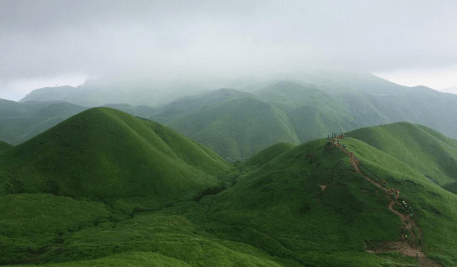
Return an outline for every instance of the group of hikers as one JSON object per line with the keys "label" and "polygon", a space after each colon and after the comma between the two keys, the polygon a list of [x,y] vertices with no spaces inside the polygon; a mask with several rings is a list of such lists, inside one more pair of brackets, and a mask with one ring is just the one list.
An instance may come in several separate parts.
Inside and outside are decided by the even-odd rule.
{"label": "group of hikers", "polygon": [[329,140],[334,139],[344,139],[346,137],[346,133],[342,133],[339,135],[336,133],[332,133],[331,135],[331,139],[329,134],[328,136],[327,136]]}
{"label": "group of hikers", "polygon": [[[336,133],[332,133],[330,138],[330,135],[327,136],[328,140],[328,142],[334,143],[333,144],[338,146],[340,145],[339,140],[340,138],[341,140],[344,139],[346,137],[346,133],[342,133],[339,135]],[[343,148],[346,149],[346,145],[343,145]]]}

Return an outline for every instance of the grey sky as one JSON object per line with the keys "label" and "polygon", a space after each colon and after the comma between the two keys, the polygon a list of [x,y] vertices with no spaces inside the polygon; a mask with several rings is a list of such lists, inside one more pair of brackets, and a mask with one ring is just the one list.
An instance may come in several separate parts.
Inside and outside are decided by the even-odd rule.
{"label": "grey sky", "polygon": [[447,69],[457,65],[457,1],[388,1],[340,1],[336,0],[306,1],[240,1],[236,0],[166,1],[60,0],[29,1],[19,0],[0,0],[0,98],[14,93],[23,94],[22,85],[54,80],[59,83],[65,80],[104,77],[122,77],[128,80],[143,80],[160,81],[248,76],[264,77],[278,73],[287,73],[316,67],[343,66],[387,75],[398,70],[413,69]]}

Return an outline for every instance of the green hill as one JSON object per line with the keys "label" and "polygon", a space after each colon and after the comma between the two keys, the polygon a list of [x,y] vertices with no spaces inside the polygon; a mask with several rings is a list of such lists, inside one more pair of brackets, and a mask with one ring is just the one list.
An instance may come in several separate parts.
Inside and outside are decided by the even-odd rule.
{"label": "green hill", "polygon": [[[369,74],[345,73],[324,73],[320,75],[305,75],[301,81],[288,80],[265,83],[249,94],[231,89],[223,89],[179,99],[158,110],[151,118],[175,129],[214,149],[222,156],[237,160],[244,160],[275,143],[284,142],[295,144],[304,143],[319,138],[326,137],[328,133],[347,132],[358,128],[404,121],[424,125],[454,138],[456,130],[454,120],[457,115],[457,97],[441,93],[425,87],[405,87],[384,80]],[[269,123],[271,129],[279,129],[275,131],[263,131],[256,137],[263,140],[254,146],[250,140],[253,136],[247,129],[256,127],[265,121]],[[252,120],[252,115],[264,110],[264,106],[269,106],[277,116],[283,116],[283,125],[276,120],[261,116],[262,120]],[[237,124],[232,122],[232,113],[243,100],[252,103],[250,108],[238,111],[236,115]]]}
{"label": "green hill", "polygon": [[93,108],[72,117],[26,142],[19,145],[0,156],[0,167],[5,169],[2,178],[2,192],[48,192],[59,195],[78,196],[101,198],[125,198],[137,196],[147,197],[159,201],[169,201],[193,194],[209,185],[216,184],[215,174],[229,167],[212,151],[179,134],[154,122],[133,117],[123,112],[107,108]]}
{"label": "green hill", "polygon": [[[23,101],[30,100],[52,100],[67,101],[88,106],[104,105],[118,109],[136,116],[148,118],[173,128],[215,150],[223,157],[234,161],[245,160],[261,150],[279,142],[288,142],[294,144],[304,143],[316,139],[326,137],[328,133],[345,132],[360,128],[404,121],[424,125],[453,138],[457,138],[457,127],[454,122],[457,115],[457,96],[438,92],[424,86],[412,87],[401,86],[387,81],[368,73],[322,71],[314,73],[305,73],[296,80],[281,80],[251,85],[251,93],[226,88],[197,94],[177,99],[167,104],[159,99],[172,99],[184,94],[175,88],[161,92],[151,91],[149,85],[143,85],[142,89],[132,84],[127,86],[110,81],[100,82],[91,81],[76,88],[44,88],[36,90],[22,100],[21,104],[40,101]],[[17,108],[18,104],[0,101],[0,139],[16,145],[61,122],[69,116],[38,116],[27,107]],[[156,108],[132,105],[146,102],[161,105]],[[251,115],[264,111],[268,114],[260,120]],[[265,124],[269,124],[269,131],[265,130]],[[128,104],[106,104],[121,102]],[[245,107],[248,103],[253,107]]]}
{"label": "green hill", "polygon": [[294,147],[295,146],[289,143],[278,143],[263,150],[253,156],[243,163],[244,166],[252,167],[256,168],[255,167],[259,168],[280,155],[288,151]]}
{"label": "green hill", "polygon": [[[63,121],[68,118],[81,112],[89,108],[66,102],[46,101],[37,101],[33,100],[24,102],[17,102],[0,99],[0,138],[14,145],[19,144],[39,134]],[[110,104],[105,106],[120,110],[135,116],[146,118],[150,117],[157,110],[153,108],[145,105],[139,106],[134,106],[126,104]]]}
{"label": "green hill", "polygon": [[[390,154],[371,146],[360,140],[348,137],[342,143],[346,144],[349,150],[353,152],[362,162],[362,171],[369,176],[380,181],[386,181],[386,188],[393,187],[400,190],[402,199],[405,200],[414,212],[414,217],[422,231],[423,237],[423,246],[427,255],[433,259],[437,260],[444,266],[453,266],[457,264],[457,251],[455,251],[454,240],[457,236],[453,222],[456,218],[456,212],[454,203],[457,201],[456,195],[450,193],[442,189],[435,180],[430,177],[423,174],[419,168],[416,169],[409,166],[409,162],[400,161],[394,154]],[[439,150],[434,158],[428,159],[422,163],[426,166],[439,166],[439,164],[433,164],[429,163],[440,156]],[[422,140],[430,142],[432,140]]]}
{"label": "green hill", "polygon": [[[393,152],[376,148],[372,140],[384,140],[369,132],[384,132],[404,149],[417,143],[400,139],[402,133],[413,134],[410,139],[420,138],[422,144],[431,144],[438,139],[445,145],[454,142],[422,126],[407,124],[394,124],[363,129],[364,137],[375,136],[365,142],[354,137],[348,137],[341,141],[360,161],[358,168],[368,179],[358,173],[348,155],[322,138],[297,146],[277,144],[259,153],[237,169],[228,170],[218,157],[208,157],[223,166],[212,169],[210,164],[193,167],[203,173],[217,173],[218,169],[226,172],[218,174],[219,181],[232,180],[232,186],[207,192],[198,198],[188,194],[157,206],[159,190],[167,190],[169,197],[174,195],[166,183],[185,184],[184,180],[177,181],[167,176],[167,182],[154,187],[155,192],[148,194],[141,199],[105,198],[104,203],[46,194],[12,194],[0,196],[0,242],[8,246],[0,246],[1,264],[24,263],[38,263],[42,266],[121,266],[128,264],[135,266],[173,265],[178,266],[368,266],[419,266],[418,259],[395,252],[369,253],[376,245],[391,242],[404,242],[405,235],[421,236],[421,249],[429,259],[446,266],[455,266],[457,262],[457,248],[454,244],[457,234],[454,223],[457,219],[457,196],[445,190],[411,166],[412,162],[400,161]],[[136,162],[143,154],[135,144],[139,142],[157,155],[172,162],[175,170],[196,160],[200,156],[188,157],[185,153],[195,146],[211,156],[210,151],[193,142],[187,147],[189,140],[158,124],[133,117],[122,112],[106,108],[95,108],[84,112],[7,152],[11,162],[16,162],[2,179],[21,177],[28,172],[39,173],[33,162],[27,170],[25,163],[38,154],[23,156],[25,151],[34,151],[42,139],[49,150],[38,151],[47,155],[53,146],[67,153],[60,144],[81,145],[87,153],[88,147],[109,152],[113,157],[108,163],[121,156],[108,144],[122,144],[121,152],[131,159],[134,148]],[[393,187],[401,191],[400,198],[392,208],[415,223],[419,228],[405,229],[400,217],[388,207],[392,200],[383,190]],[[86,153],[89,161],[83,162],[74,154],[74,164],[80,167],[98,160]],[[53,161],[64,165],[67,170],[58,174],[74,178],[73,169],[62,161]],[[366,180],[387,181],[383,189]],[[116,162],[120,169],[138,168],[138,165],[126,165]],[[427,155],[431,157],[440,155],[441,150],[430,150]],[[40,177],[35,176],[34,181],[25,178],[21,181],[37,184]],[[53,177],[56,171],[51,169],[41,173]],[[141,184],[142,172],[136,171],[136,180]],[[135,186],[125,183],[123,187],[127,192]],[[87,186],[83,188],[93,195],[93,187]],[[112,186],[105,177],[104,187]],[[404,200],[410,208],[399,205]],[[85,169],[85,176],[93,175]],[[418,239],[410,240],[417,245]],[[188,174],[187,179],[196,179]],[[426,135],[418,134],[426,130]]]}
{"label": "green hill", "polygon": [[356,125],[356,121],[351,113],[348,111],[346,103],[337,97],[332,95],[313,84],[308,84],[296,81],[280,81],[267,86],[253,93],[255,97],[267,103],[270,103],[284,111],[289,119],[297,135],[302,143],[319,138],[325,137],[329,133],[345,131],[343,129],[350,129]]}
{"label": "green hill", "polygon": [[0,99],[0,119],[12,117],[16,116],[20,116],[27,112],[27,109],[22,105],[14,101],[7,100],[3,99]]}
{"label": "green hill", "polygon": [[13,146],[5,142],[0,140],[0,152],[8,149],[12,148]]}
{"label": "green hill", "polygon": [[0,100],[0,139],[4,140],[11,144],[16,145],[21,143],[58,124],[71,116],[81,112],[88,108],[64,102],[48,102],[30,101],[22,103],[12,101]]}
{"label": "green hill", "polygon": [[122,111],[132,115],[144,118],[148,118],[157,111],[155,110],[157,109],[148,106],[146,105],[135,106],[127,104],[106,104],[108,105],[104,105],[104,107],[108,107]]}
{"label": "green hill", "polygon": [[[293,148],[275,158],[257,170],[240,178],[234,186],[214,196],[207,196],[200,201],[201,209],[206,211],[203,217],[190,205],[170,208],[171,212],[183,214],[194,222],[203,225],[204,229],[220,237],[247,243],[280,258],[286,258],[304,266],[377,266],[405,264],[402,260],[416,262],[414,257],[399,257],[395,254],[372,254],[365,252],[371,241],[402,241],[402,228],[400,219],[387,208],[388,198],[384,192],[355,172],[346,155],[331,145],[326,145],[326,140],[317,140]],[[393,156],[360,140],[349,137],[342,141],[360,159],[362,172],[374,180],[386,181],[386,188],[393,187],[401,191],[401,200],[406,201],[413,211],[413,218],[422,231],[422,247],[427,256],[446,266],[454,266],[457,262],[457,251],[453,243],[457,235],[453,223],[457,218],[457,210],[454,204],[457,200],[457,196],[445,191],[422,174]],[[389,126],[401,129],[404,125],[393,124]],[[402,207],[396,206],[401,212]]]}
{"label": "green hill", "polygon": [[167,122],[176,118],[190,112],[197,110],[216,106],[223,103],[233,100],[248,97],[250,96],[250,94],[232,89],[227,88],[224,88],[213,91],[207,92],[181,98],[180,98],[168,104],[164,107],[157,111],[152,117],[160,122]]}
{"label": "green hill", "polygon": [[231,90],[223,89],[196,99],[183,99],[151,117],[158,120],[201,143],[205,144],[221,155],[231,160],[244,160],[265,148],[280,142],[287,142],[298,145],[299,140],[285,112],[274,106],[256,99],[247,94]]}
{"label": "green hill", "polygon": [[[191,219],[198,220],[211,232],[221,237],[246,243],[262,249],[271,254],[294,262],[298,266],[376,266],[383,260],[364,251],[364,241],[371,239],[378,240],[399,238],[400,222],[386,209],[387,199],[380,199],[378,189],[367,182],[361,177],[351,171],[349,159],[335,148],[325,146],[325,140],[318,140],[295,147],[280,155],[256,171],[240,179],[236,185],[213,197],[205,197],[200,204],[203,209],[209,209],[204,217],[185,213]],[[366,188],[371,194],[363,193],[359,188]],[[328,185],[324,192],[318,185]]]}
{"label": "green hill", "polygon": [[440,186],[457,180],[457,141],[449,138],[425,126],[402,122],[386,125],[359,129],[347,133],[348,137],[355,138],[391,155],[409,167]]}

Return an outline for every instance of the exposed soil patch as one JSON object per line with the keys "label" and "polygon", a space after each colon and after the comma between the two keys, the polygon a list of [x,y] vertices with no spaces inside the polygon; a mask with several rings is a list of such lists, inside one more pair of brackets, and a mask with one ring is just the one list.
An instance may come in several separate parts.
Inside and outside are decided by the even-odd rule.
{"label": "exposed soil patch", "polygon": [[[402,232],[403,241],[380,241],[367,243],[367,252],[371,253],[375,253],[398,252],[408,256],[415,257],[419,260],[421,266],[430,267],[439,267],[441,266],[426,256],[422,251],[422,230],[418,227],[416,223],[409,215],[405,215],[394,209],[394,205],[399,205],[400,207],[405,204],[400,201],[400,191],[394,188],[386,188],[382,181],[374,181],[362,173],[359,168],[360,160],[351,152],[347,151],[345,147],[339,143],[339,140],[333,139],[330,142],[342,151],[349,156],[351,164],[357,173],[361,175],[371,183],[385,192],[390,201],[388,206],[389,210],[399,217],[403,223]],[[338,136],[340,140],[344,139],[344,136]]]}

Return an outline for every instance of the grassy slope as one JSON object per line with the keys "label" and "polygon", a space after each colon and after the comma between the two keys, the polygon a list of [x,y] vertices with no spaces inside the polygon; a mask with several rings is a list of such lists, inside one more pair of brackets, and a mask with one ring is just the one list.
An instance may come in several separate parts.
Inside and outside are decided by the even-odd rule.
{"label": "grassy slope", "polygon": [[[457,159],[456,147],[456,140],[451,139],[427,127],[408,123],[396,123],[375,127],[361,129],[348,133],[348,136],[360,139],[347,138],[344,142],[348,145],[349,150],[354,150],[356,156],[362,160],[367,171],[388,182],[387,186],[392,186],[401,190],[403,198],[414,208],[417,219],[424,232],[424,241],[428,250],[428,254],[451,266],[457,265],[457,247],[454,241],[457,237],[457,229],[454,223],[457,219],[457,210],[455,206],[457,196],[443,190],[439,185],[452,192],[457,175],[455,163]],[[372,146],[365,146],[366,142]]]}
{"label": "grassy slope", "polygon": [[396,123],[392,124],[360,129],[350,132],[346,136],[356,138],[377,148],[393,156],[421,174],[426,175],[433,181],[441,185],[457,180],[457,148],[456,141],[448,138],[429,128],[423,126],[406,123]]}
{"label": "grassy slope", "polygon": [[[44,102],[37,101],[17,102],[0,99],[0,139],[5,140],[14,145],[19,144],[39,134],[63,121],[68,118],[81,112],[88,108],[65,102],[54,102],[50,101]],[[133,106],[125,104],[112,104],[107,106],[118,109],[130,114],[141,117],[148,117],[155,112],[155,109],[147,106]]]}
{"label": "grassy slope", "polygon": [[[0,211],[3,215],[0,219],[0,264],[25,263],[41,263],[48,266],[189,266],[279,266],[267,253],[246,244],[214,238],[184,217],[177,215],[166,215],[159,213],[135,213],[130,210],[116,209],[112,202],[108,205],[100,203],[74,199],[67,197],[58,197],[47,194],[14,194],[0,197]],[[54,264],[44,264],[48,262],[58,262]]]}
{"label": "grassy slope", "polygon": [[[400,240],[401,221],[387,209],[388,201],[383,192],[354,172],[346,155],[321,139],[291,148],[275,157],[264,151],[263,161],[268,162],[249,174],[240,177],[234,186],[215,195],[204,196],[200,201],[184,201],[176,202],[161,210],[133,214],[129,219],[113,220],[113,209],[109,209],[106,220],[90,227],[77,227],[78,231],[64,234],[61,243],[55,244],[40,254],[39,259],[43,261],[73,261],[61,266],[76,266],[131,263],[138,264],[160,264],[165,261],[201,266],[289,266],[397,266],[403,264],[415,265],[415,258],[406,258],[394,253],[375,255],[364,252],[364,242],[370,240]],[[387,186],[401,189],[401,198],[414,208],[414,216],[423,230],[423,241],[426,253],[447,266],[457,265],[456,227],[457,211],[454,204],[457,200],[457,196],[444,190],[407,164],[391,155],[355,138],[348,137],[343,142],[362,162],[362,170],[366,175],[387,181]],[[323,192],[318,185],[328,185]],[[403,124],[395,124],[391,127],[402,128]],[[132,210],[127,207],[126,214],[132,214]],[[430,132],[434,137],[439,138],[439,134]],[[147,208],[138,206],[137,212]]]}
{"label": "grassy slope", "polygon": [[457,229],[455,225],[457,218],[457,211],[455,204],[457,200],[457,196],[444,190],[421,173],[412,168],[406,163],[400,161],[395,157],[380,150],[368,145],[362,141],[350,137],[345,139],[342,143],[346,144],[349,150],[353,152],[362,162],[362,171],[366,174],[376,179],[383,180],[387,182],[386,186],[400,189],[402,199],[406,201],[414,210],[414,216],[423,231],[423,241],[427,255],[436,259],[447,266],[455,266],[457,263],[457,247],[454,240],[457,238]]}
{"label": "grassy slope", "polygon": [[167,201],[195,193],[208,185],[216,183],[215,173],[229,167],[215,153],[189,139],[182,136],[151,121],[135,118],[125,113],[107,108],[94,108],[81,113],[52,128],[32,139],[4,153],[0,161],[5,171],[3,177],[3,191],[28,192],[51,192],[55,194],[106,198],[117,197],[147,196],[155,200]]}
{"label": "grassy slope", "polygon": [[223,89],[197,97],[187,98],[177,101],[152,117],[198,141],[210,147],[223,156],[235,160],[244,160],[263,149],[278,142],[287,142],[298,144],[299,140],[293,128],[288,119],[287,114],[274,106],[252,98],[249,94],[227,89]]}
{"label": "grassy slope", "polygon": [[[232,123],[230,113],[234,108],[238,108],[238,103],[250,96],[233,90],[219,90],[203,95],[186,98],[169,105],[165,110],[152,117],[213,148],[224,157],[228,157],[240,160],[252,156],[257,152],[277,142],[290,142],[296,144],[295,137],[304,142],[323,137],[332,132],[346,132],[357,128],[402,121],[421,123],[452,136],[453,118],[457,116],[455,105],[456,98],[446,98],[444,95],[427,88],[410,88],[397,85],[369,75],[362,75],[348,78],[339,75],[340,82],[331,77],[330,87],[327,82],[318,80],[315,85],[292,81],[283,81],[267,85],[251,94],[263,104],[252,103],[248,114],[237,113],[245,119]],[[277,108],[275,114],[279,112],[286,122],[285,126],[265,117],[273,128],[280,129],[283,133],[263,131],[258,138],[275,140],[260,143],[258,148],[250,143],[250,127],[259,125],[258,120],[253,122],[248,119],[256,112],[255,107],[262,109],[266,104]],[[283,132],[288,136],[286,141]],[[226,97],[220,96],[227,93]]]}
{"label": "grassy slope", "polygon": [[[362,252],[364,240],[395,240],[400,238],[398,218],[386,210],[385,196],[364,179],[352,173],[344,155],[328,153],[318,150],[324,147],[324,141],[315,141],[296,147],[272,160],[258,170],[241,179],[235,186],[215,196],[209,196],[200,201],[201,210],[206,212],[205,217],[199,217],[197,212],[187,206],[177,211],[200,223],[209,231],[225,238],[241,241],[262,249],[273,255],[314,266],[375,266],[382,260]],[[426,253],[446,266],[454,266],[457,262],[457,251],[455,243],[457,236],[457,229],[454,223],[457,219],[456,196],[444,190],[410,165],[387,153],[362,141],[350,137],[342,142],[361,159],[363,172],[374,179],[387,180],[387,187],[394,187],[401,190],[401,196],[414,210],[414,217],[423,231],[423,241]],[[384,126],[388,132],[412,136],[421,140],[419,144],[435,146],[436,138],[445,146],[453,144],[453,140],[444,137],[440,134],[425,127],[408,124],[393,124]],[[441,150],[428,150],[428,157],[440,159]],[[408,141],[398,141],[397,146],[401,144],[405,150],[414,145]],[[330,184],[325,193],[321,192],[317,184]],[[431,164],[426,157],[422,164]],[[430,167],[440,166],[438,160]],[[379,131],[379,127],[372,127],[373,132]],[[358,189],[366,189],[369,193],[365,193]],[[421,161],[421,154],[417,159],[409,159]],[[385,254],[381,256],[384,260],[388,258]],[[408,129],[416,133],[404,132]],[[314,157],[307,157],[310,152]]]}
{"label": "grassy slope", "polygon": [[221,155],[227,155],[230,159],[245,160],[263,149],[279,142],[288,142],[294,144],[298,144],[299,140],[285,113],[271,105],[252,98],[248,98],[236,101],[235,106],[226,113],[190,137],[200,142],[204,142]]}
{"label": "grassy slope", "polygon": [[444,187],[442,188],[457,195],[457,180],[456,182],[452,182],[447,184],[441,187]]}
{"label": "grassy slope", "polygon": [[256,154],[252,157],[243,163],[244,166],[252,168],[259,168],[280,155],[288,151],[294,147],[294,145],[289,143],[278,143],[263,150]]}
{"label": "grassy slope", "polygon": [[270,103],[280,108],[285,111],[301,142],[306,142],[317,138],[321,138],[332,132],[340,132],[352,127],[353,120],[352,116],[348,111],[347,104],[335,97],[326,93],[313,85],[290,81],[285,81],[272,84],[254,93],[257,98],[265,102]]}
{"label": "grassy slope", "polygon": [[[59,263],[43,266],[79,266],[111,264],[115,266],[127,263],[153,265],[167,261],[194,266],[392,266],[399,263],[414,263],[415,259],[405,258],[392,253],[378,256],[364,252],[364,241],[372,239],[397,239],[400,234],[400,220],[386,209],[387,202],[377,188],[352,172],[347,157],[333,146],[325,146],[325,140],[318,140],[291,149],[275,158],[253,173],[240,179],[236,185],[216,195],[204,197],[200,202],[190,201],[179,202],[159,211],[138,213],[128,219],[112,220],[113,215],[91,227],[79,227],[77,231],[67,232],[61,236],[60,244],[53,244],[36,256],[36,260],[46,262],[51,260]],[[326,191],[321,191],[318,184],[328,184]],[[361,187],[369,191],[362,192]],[[314,157],[308,158],[310,152]]]}
{"label": "grassy slope", "polygon": [[7,150],[13,147],[13,146],[9,144],[6,142],[0,140],[0,152],[6,150]]}
{"label": "grassy slope", "polygon": [[63,238],[70,233],[85,227],[93,227],[95,223],[98,223],[109,220],[111,214],[103,203],[79,200],[80,201],[65,197],[58,197],[47,194],[11,194],[13,195],[0,196],[0,231],[0,264],[4,264],[14,262],[20,263],[36,257],[36,255],[43,253],[48,247],[53,246],[57,247],[61,245]]}
{"label": "grassy slope", "polygon": [[[400,238],[400,220],[387,209],[387,200],[382,192],[360,176],[352,172],[347,156],[332,147],[325,147],[325,140],[318,140],[294,148],[282,154],[254,172],[240,179],[236,185],[217,195],[204,197],[197,206],[191,203],[184,203],[168,209],[168,212],[182,214],[197,224],[203,225],[205,230],[220,237],[250,244],[275,256],[287,266],[378,266],[386,260],[374,255],[364,252],[364,240],[394,240]],[[327,184],[328,188],[324,191],[320,190],[319,184]],[[369,192],[362,192],[361,187]]]}

